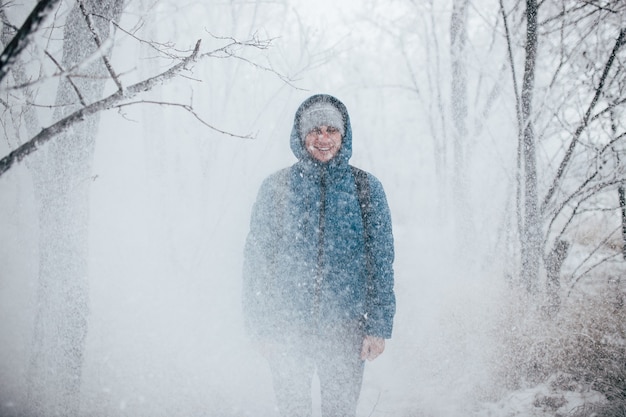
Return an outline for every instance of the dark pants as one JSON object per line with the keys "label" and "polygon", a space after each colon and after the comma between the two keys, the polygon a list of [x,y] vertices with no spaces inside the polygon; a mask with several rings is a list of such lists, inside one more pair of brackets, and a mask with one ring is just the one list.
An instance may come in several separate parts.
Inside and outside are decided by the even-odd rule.
{"label": "dark pants", "polygon": [[316,370],[320,381],[322,417],[355,417],[358,398],[360,394],[363,375],[364,363],[360,358],[361,347],[364,336],[360,326],[352,323],[335,326],[320,331],[312,336],[299,334],[292,337],[288,336],[276,346],[268,357],[273,377],[274,390],[281,417],[310,417],[312,413],[311,389],[313,376]]}

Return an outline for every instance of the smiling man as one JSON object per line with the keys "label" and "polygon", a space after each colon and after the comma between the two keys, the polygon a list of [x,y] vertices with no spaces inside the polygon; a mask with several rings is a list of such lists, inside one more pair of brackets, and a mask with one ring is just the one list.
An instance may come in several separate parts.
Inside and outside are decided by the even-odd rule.
{"label": "smiling man", "polygon": [[355,417],[365,361],[374,359],[383,352],[386,338],[390,338],[395,310],[393,267],[394,252],[390,213],[382,186],[374,176],[349,165],[352,149],[352,134],[348,113],[343,103],[330,95],[315,95],[304,101],[296,112],[289,144],[299,162],[268,177],[262,185],[253,208],[250,229],[245,248],[243,287],[243,303],[246,325],[253,342],[269,361],[277,403],[282,417],[312,416],[311,385],[316,370],[320,381],[322,417]]}

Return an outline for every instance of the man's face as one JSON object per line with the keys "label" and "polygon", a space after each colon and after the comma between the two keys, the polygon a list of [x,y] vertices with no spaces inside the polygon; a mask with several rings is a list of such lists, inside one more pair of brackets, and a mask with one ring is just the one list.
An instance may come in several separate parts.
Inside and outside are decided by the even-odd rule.
{"label": "man's face", "polygon": [[341,147],[342,137],[339,130],[331,126],[322,125],[317,127],[307,134],[305,138],[305,145],[306,149],[313,158],[321,162],[328,162],[335,156]]}

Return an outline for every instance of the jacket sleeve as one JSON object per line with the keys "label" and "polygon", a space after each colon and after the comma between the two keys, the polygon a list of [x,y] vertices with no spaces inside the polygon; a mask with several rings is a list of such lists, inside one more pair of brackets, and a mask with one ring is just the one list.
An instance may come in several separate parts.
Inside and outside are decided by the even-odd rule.
{"label": "jacket sleeve", "polygon": [[370,192],[370,222],[371,226],[370,235],[370,262],[373,272],[370,284],[367,318],[365,325],[365,334],[385,338],[390,338],[392,333],[393,321],[396,309],[396,300],[394,292],[394,272],[393,268],[394,254],[394,244],[390,211],[382,185],[375,177],[369,174]]}
{"label": "jacket sleeve", "polygon": [[275,225],[277,197],[277,186],[276,175],[267,178],[262,184],[252,209],[249,233],[246,240],[244,251],[242,294],[242,301],[244,324],[249,335],[253,338],[268,336],[271,330],[271,323],[268,316],[271,311],[271,285],[274,268],[277,240],[275,236],[276,230]]}

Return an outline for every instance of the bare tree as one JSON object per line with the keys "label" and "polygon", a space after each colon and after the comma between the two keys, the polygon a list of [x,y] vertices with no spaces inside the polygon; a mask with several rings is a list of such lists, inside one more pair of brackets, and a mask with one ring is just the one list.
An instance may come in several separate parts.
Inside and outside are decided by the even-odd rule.
{"label": "bare tree", "polygon": [[[564,240],[571,242],[575,237],[576,230],[590,220],[590,214],[613,217],[615,223],[621,216],[618,203],[609,203],[616,190],[619,196],[619,185],[625,174],[620,162],[624,151],[625,125],[618,123],[616,114],[624,114],[626,72],[623,67],[624,57],[625,30],[621,16],[626,10],[621,2],[608,2],[597,4],[563,0],[559,9],[547,9],[541,27],[545,39],[562,39],[552,53],[560,57],[554,68],[549,86],[569,98],[580,97],[580,100],[554,101],[557,105],[544,104],[547,116],[539,119],[552,132],[558,132],[557,123],[568,130],[559,135],[564,138],[560,151],[546,168],[546,177],[550,178],[540,208],[540,215],[543,222],[542,250],[545,255],[547,270],[553,265],[548,260],[556,259]],[[568,286],[562,285],[564,295],[583,277],[605,262],[614,259],[618,252],[611,249],[608,242],[615,239],[615,231],[612,227],[605,230],[598,230],[596,243],[588,248],[589,254],[581,261],[569,260],[570,275]]]}
{"label": "bare tree", "polygon": [[[514,17],[518,3],[513,4],[510,12],[505,11],[504,3],[500,1],[505,30],[519,125],[519,152],[518,214],[520,219],[521,281],[531,292],[536,293],[543,263],[548,277],[548,298],[554,300],[556,288],[564,288],[556,283],[561,266],[565,265],[570,244],[566,239],[567,230],[580,223],[582,207],[599,203],[597,196],[610,184],[598,185],[599,172],[588,164],[598,159],[587,151],[604,153],[602,119],[609,118],[608,108],[617,108],[623,104],[623,91],[619,92],[619,69],[614,68],[623,41],[623,31],[617,22],[624,7],[617,2],[607,2],[603,5],[569,0],[554,4],[540,3],[531,0],[525,2],[524,13],[516,18],[526,22],[524,56],[524,74],[519,92],[515,66],[518,40],[508,28],[510,18]],[[609,88],[614,102],[597,113],[596,106],[602,101]],[[559,146],[559,152],[539,157],[538,150]],[[618,39],[609,42],[611,27]],[[589,173],[576,185],[581,172]],[[589,93],[589,103],[581,102],[585,95]],[[537,59],[548,55],[556,59]],[[615,141],[619,141],[620,134],[614,133]],[[537,72],[543,75],[537,83]],[[579,113],[579,118],[571,117]]]}
{"label": "bare tree", "polygon": [[[29,376],[29,403],[34,415],[46,414],[75,416],[79,414],[79,398],[84,345],[87,334],[89,305],[88,294],[88,219],[91,169],[99,116],[95,113],[85,116],[51,142],[42,161],[42,169],[34,170],[39,216],[39,289]],[[95,102],[101,97],[108,74],[116,78],[108,62],[108,53],[102,50],[102,44],[111,34],[111,22],[119,21],[123,6],[122,0],[97,1],[78,0],[65,21],[63,57],[60,62],[61,70],[75,68],[87,60],[89,56],[100,51],[101,57],[81,69],[81,77],[69,76],[62,78],[57,91],[55,119],[64,121],[75,112]]]}
{"label": "bare tree", "polygon": [[[493,34],[490,48],[497,53],[495,71],[466,60],[467,48],[473,48],[478,25],[490,25],[490,15],[476,6],[460,0],[451,0],[449,4],[450,30],[450,75],[441,70],[439,51],[430,52],[439,44],[440,32],[424,30],[419,39],[423,44],[416,52],[407,48],[409,36],[399,22],[386,22],[376,15],[368,19],[384,33],[395,39],[406,61],[410,83],[400,87],[413,93],[428,115],[430,134],[437,142],[435,160],[440,179],[452,171],[452,183],[441,182],[449,190],[445,201],[459,207],[457,231],[462,231],[466,221],[471,221],[471,207],[463,196],[463,192],[472,193],[471,172],[472,151],[485,137],[480,136],[496,104],[511,101],[516,133],[509,142],[517,144],[517,166],[510,170],[516,202],[513,216],[505,209],[502,229],[517,242],[501,245],[511,250],[506,256],[508,264],[516,264],[515,279],[535,300],[544,295],[540,284],[547,274],[553,282],[560,273],[555,268],[568,267],[568,249],[573,247],[564,234],[585,217],[580,209],[590,210],[604,192],[617,189],[615,179],[599,183],[600,171],[607,172],[607,165],[603,163],[595,177],[593,163],[606,157],[609,151],[619,154],[619,144],[623,137],[618,129],[609,140],[607,133],[609,109],[620,110],[624,107],[624,73],[622,60],[624,3],[617,1],[590,2],[575,0],[564,0],[554,3],[532,0],[500,2],[499,20],[490,27]],[[428,6],[411,0],[415,12],[421,16],[422,27],[428,27]],[[508,68],[513,89],[506,90],[504,74]],[[442,85],[449,93],[450,100],[441,99]],[[472,107],[467,102],[473,91],[475,96]],[[548,292],[565,287],[552,285]],[[424,61],[422,48],[431,58]],[[608,102],[602,110],[597,109],[604,102]]]}
{"label": "bare tree", "polygon": [[[161,45],[137,38],[132,31],[125,31],[119,23],[124,7],[124,0],[77,0],[65,18],[63,13],[56,13],[52,29],[40,30],[42,20],[52,12],[58,12],[58,2],[39,2],[24,25],[19,29],[9,24],[1,7],[3,25],[2,42],[6,45],[2,68],[4,79],[0,88],[8,98],[1,103],[13,117],[15,139],[8,141],[15,148],[0,161],[0,176],[25,158],[35,187],[39,224],[39,273],[35,322],[28,378],[28,413],[32,415],[78,415],[84,345],[88,330],[89,301],[88,240],[90,185],[93,181],[92,166],[99,116],[105,110],[138,104],[178,106],[206,126],[223,134],[243,138],[250,135],[238,135],[218,129],[201,118],[190,104],[158,102],[134,98],[189,69],[196,60],[213,57],[238,58],[237,51],[248,48],[266,49],[271,43],[257,37],[241,42],[233,38],[219,38],[223,46],[205,53],[200,52],[200,40],[193,49],[181,54],[168,45]],[[116,29],[122,30],[128,35],[174,61],[168,69],[126,86],[123,78],[116,70],[111,60],[114,44],[112,40]],[[58,83],[52,123],[42,129],[35,110],[38,85],[51,81]],[[25,54],[30,53],[27,42],[38,39],[44,45],[43,54],[49,62],[41,65],[38,79],[28,76]],[[62,27],[63,57],[56,57],[56,48],[48,47],[60,28]],[[31,139],[20,141],[22,120]],[[105,96],[105,85],[111,81],[115,90]],[[259,69],[272,70],[241,58]],[[14,97],[22,98],[23,105],[10,100]],[[51,77],[46,75],[51,69],[55,72]],[[2,122],[7,127],[11,121],[7,120]],[[35,16],[38,20],[28,23]]]}

